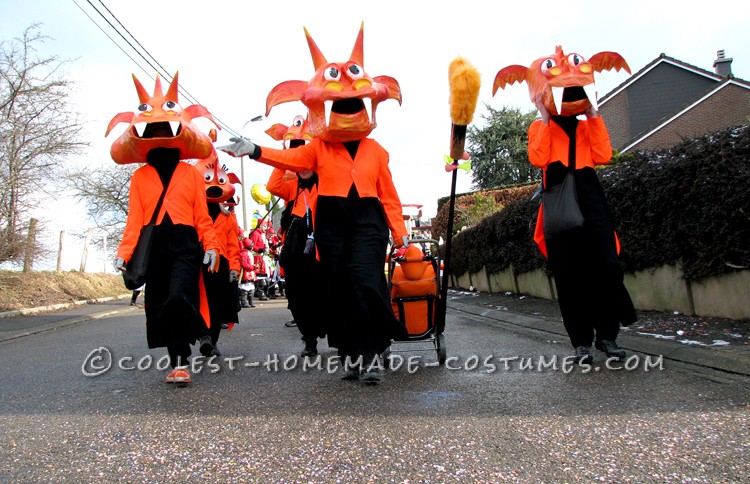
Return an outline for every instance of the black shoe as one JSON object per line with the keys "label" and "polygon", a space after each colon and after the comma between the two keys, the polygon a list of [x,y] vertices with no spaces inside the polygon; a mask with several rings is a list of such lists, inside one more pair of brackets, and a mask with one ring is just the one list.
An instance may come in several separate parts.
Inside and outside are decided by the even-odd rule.
{"label": "black shoe", "polygon": [[605,353],[608,357],[620,359],[625,358],[626,354],[625,350],[619,347],[615,341],[611,340],[603,340],[595,341],[595,347],[599,350]]}
{"label": "black shoe", "polygon": [[229,327],[228,323],[222,323],[221,326],[222,329],[228,329]]}
{"label": "black shoe", "polygon": [[358,380],[360,376],[360,373],[359,368],[350,368],[346,370],[345,371],[343,377],[342,375],[342,380]]}
{"label": "black shoe", "polygon": [[200,338],[199,343],[199,350],[202,355],[207,358],[211,356],[214,349],[214,345],[212,343],[210,336],[207,335]]}
{"label": "black shoe", "polygon": [[317,347],[317,343],[315,342],[309,342],[305,344],[305,347],[301,353],[302,358],[303,357],[315,356],[318,354]]}
{"label": "black shoe", "polygon": [[286,327],[295,327],[296,325],[296,323],[294,319],[287,321],[285,324]]}
{"label": "black shoe", "polygon": [[373,369],[364,371],[361,377],[362,381],[368,384],[377,384],[381,382],[383,377],[381,372],[378,369],[374,368]]}
{"label": "black shoe", "polygon": [[578,346],[575,350],[574,362],[582,364],[591,364],[594,360],[591,354],[591,346]]}

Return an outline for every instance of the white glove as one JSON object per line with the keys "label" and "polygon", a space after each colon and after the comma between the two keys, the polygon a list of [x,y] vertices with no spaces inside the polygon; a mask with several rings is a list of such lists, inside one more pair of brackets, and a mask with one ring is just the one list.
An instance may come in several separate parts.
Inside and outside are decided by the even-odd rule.
{"label": "white glove", "polygon": [[124,272],[126,269],[126,267],[124,259],[120,257],[117,257],[114,261],[113,265],[114,265],[115,270]]}
{"label": "white glove", "polygon": [[229,275],[229,282],[232,283],[236,282],[238,279],[239,275],[238,271],[234,270],[230,270]]}
{"label": "white glove", "polygon": [[255,144],[245,138],[232,137],[229,141],[233,143],[232,144],[216,147],[216,149],[223,151],[234,157],[249,156],[252,158],[257,148]]}
{"label": "white glove", "polygon": [[209,272],[216,272],[217,258],[215,249],[211,249],[206,251],[204,255],[203,264],[207,264],[209,266],[208,269]]}
{"label": "white glove", "polygon": [[402,236],[402,243],[403,243],[402,247],[404,248],[408,248],[409,246],[409,237],[407,236]]}

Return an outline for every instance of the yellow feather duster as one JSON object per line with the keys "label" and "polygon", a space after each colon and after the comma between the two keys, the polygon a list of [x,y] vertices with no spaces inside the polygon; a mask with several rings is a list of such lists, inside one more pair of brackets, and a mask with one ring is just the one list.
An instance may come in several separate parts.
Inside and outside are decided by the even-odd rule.
{"label": "yellow feather duster", "polygon": [[458,57],[450,63],[449,70],[450,100],[450,113],[452,122],[457,125],[461,125],[465,126],[471,123],[477,102],[481,83],[481,77],[478,71],[467,61],[463,57]]}

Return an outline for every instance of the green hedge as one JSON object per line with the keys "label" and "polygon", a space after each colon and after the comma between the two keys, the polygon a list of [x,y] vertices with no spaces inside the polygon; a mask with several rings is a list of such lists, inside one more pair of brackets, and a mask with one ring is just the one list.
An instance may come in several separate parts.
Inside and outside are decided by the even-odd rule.
{"label": "green hedge", "polygon": [[[626,273],[667,264],[681,264],[686,279],[694,281],[750,267],[750,127],[738,126],[696,139],[686,140],[672,148],[638,153],[622,157],[622,162],[600,170],[599,174],[622,245],[621,259]],[[482,222],[455,235],[452,240],[451,272],[457,275],[479,272],[484,266],[491,274],[505,269],[512,263],[518,274],[546,267],[546,262],[533,242],[538,200],[530,201],[534,186],[523,189],[500,190],[506,202],[508,193],[517,199],[504,204],[505,208],[485,218]]]}

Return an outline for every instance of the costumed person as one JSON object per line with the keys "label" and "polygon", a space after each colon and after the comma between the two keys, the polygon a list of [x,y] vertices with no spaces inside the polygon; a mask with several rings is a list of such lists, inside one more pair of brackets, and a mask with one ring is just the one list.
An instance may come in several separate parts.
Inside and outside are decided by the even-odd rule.
{"label": "costumed person", "polygon": [[[135,171],[131,178],[127,221],[115,261],[116,270],[126,271],[143,229],[155,216],[155,224],[146,279],[145,306],[148,348],[167,347],[172,370],[167,377],[166,382],[186,384],[192,381],[187,365],[191,351],[190,347],[200,335],[204,334],[209,323],[207,303],[201,275],[201,264],[207,264],[210,271],[216,271],[219,247],[207,208],[203,179],[195,168],[181,160],[207,157],[213,148],[211,139],[193,125],[192,119],[199,117],[214,120],[204,107],[195,104],[182,109],[178,100],[178,74],[174,77],[165,95],[157,73],[153,95],[149,95],[138,80],[133,76],[140,103],[135,112],[120,113],[110,121],[105,137],[119,122],[129,123],[128,129],[112,144],[111,155],[116,164],[146,163]],[[203,337],[199,345],[210,345],[210,338]]]}
{"label": "costumed person", "polygon": [[[495,77],[493,92],[515,82],[527,82],[531,99],[539,111],[542,119],[533,122],[528,131],[528,149],[530,162],[543,171],[542,203],[539,208],[534,238],[543,254],[547,257],[554,278],[563,322],[575,351],[574,360],[583,363],[593,363],[592,343],[609,357],[624,358],[627,353],[615,343],[621,325],[629,325],[637,320],[633,304],[623,282],[623,272],[619,259],[619,242],[595,166],[607,164],[612,158],[612,149],[605,123],[598,114],[593,73],[611,69],[630,71],[624,59],[615,52],[600,52],[588,60],[575,53],[565,54],[559,45],[554,54],[536,60],[528,67],[513,65],[500,70]],[[575,189],[581,217],[570,217],[578,212],[574,202],[561,211],[554,210],[553,197],[565,191]]]}
{"label": "costumed person", "polygon": [[234,183],[242,183],[234,173],[228,173],[225,167],[221,166],[216,152],[213,150],[209,157],[200,160],[194,165],[204,181],[208,212],[212,220],[215,234],[220,248],[217,272],[209,272],[204,268],[203,273],[210,314],[210,334],[212,346],[211,351],[203,356],[222,356],[217,344],[222,327],[230,328],[239,321],[237,309],[237,299],[235,285],[239,277],[240,267],[239,247],[237,241],[237,219],[229,209],[227,203],[235,194]]}
{"label": "costumed person", "polygon": [[[322,305],[325,298],[321,298],[321,292],[318,288],[321,275],[314,242],[314,222],[318,195],[317,184],[317,174],[310,169],[295,174],[275,167],[266,185],[268,190],[274,195],[284,200],[286,205],[278,232],[282,234],[282,246],[279,262],[284,271],[285,288],[288,307],[305,345],[301,357],[318,355],[317,340],[326,336],[325,321]],[[273,138],[284,143],[284,148],[296,148],[304,145],[312,139],[306,119],[297,115],[289,127],[279,123],[274,125],[265,132]]]}
{"label": "costumed person", "polygon": [[[287,150],[262,148],[243,138],[230,139],[234,144],[220,148],[235,156],[245,155],[274,167],[295,172],[311,170],[318,174],[318,201],[315,222],[315,240],[329,292],[336,286],[340,302],[329,320],[328,344],[337,348],[345,370],[344,379],[360,379],[368,383],[379,383],[382,378],[382,362],[379,356],[390,344],[391,340],[407,337],[405,327],[396,319],[391,308],[384,268],[384,262],[390,234],[396,247],[408,244],[408,234],[402,216],[401,202],[394,186],[389,166],[389,154],[376,140],[367,137],[376,126],[375,113],[379,102],[391,99],[401,102],[401,92],[397,80],[386,76],[370,77],[363,68],[363,23],[349,59],[339,63],[328,62],[305,28],[305,33],[316,73],[310,81],[286,81],[274,87],[267,97],[266,116],[274,105],[290,101],[301,101],[308,109],[308,121],[313,140],[307,145]],[[347,361],[360,362],[359,368],[348,365]]]}
{"label": "costumed person", "polygon": [[257,277],[254,271],[254,263],[251,255],[252,243],[250,239],[246,237],[241,240],[240,258],[240,262],[242,269],[240,288],[240,303],[242,308],[254,308],[254,297],[256,289],[255,285],[257,281]]}

